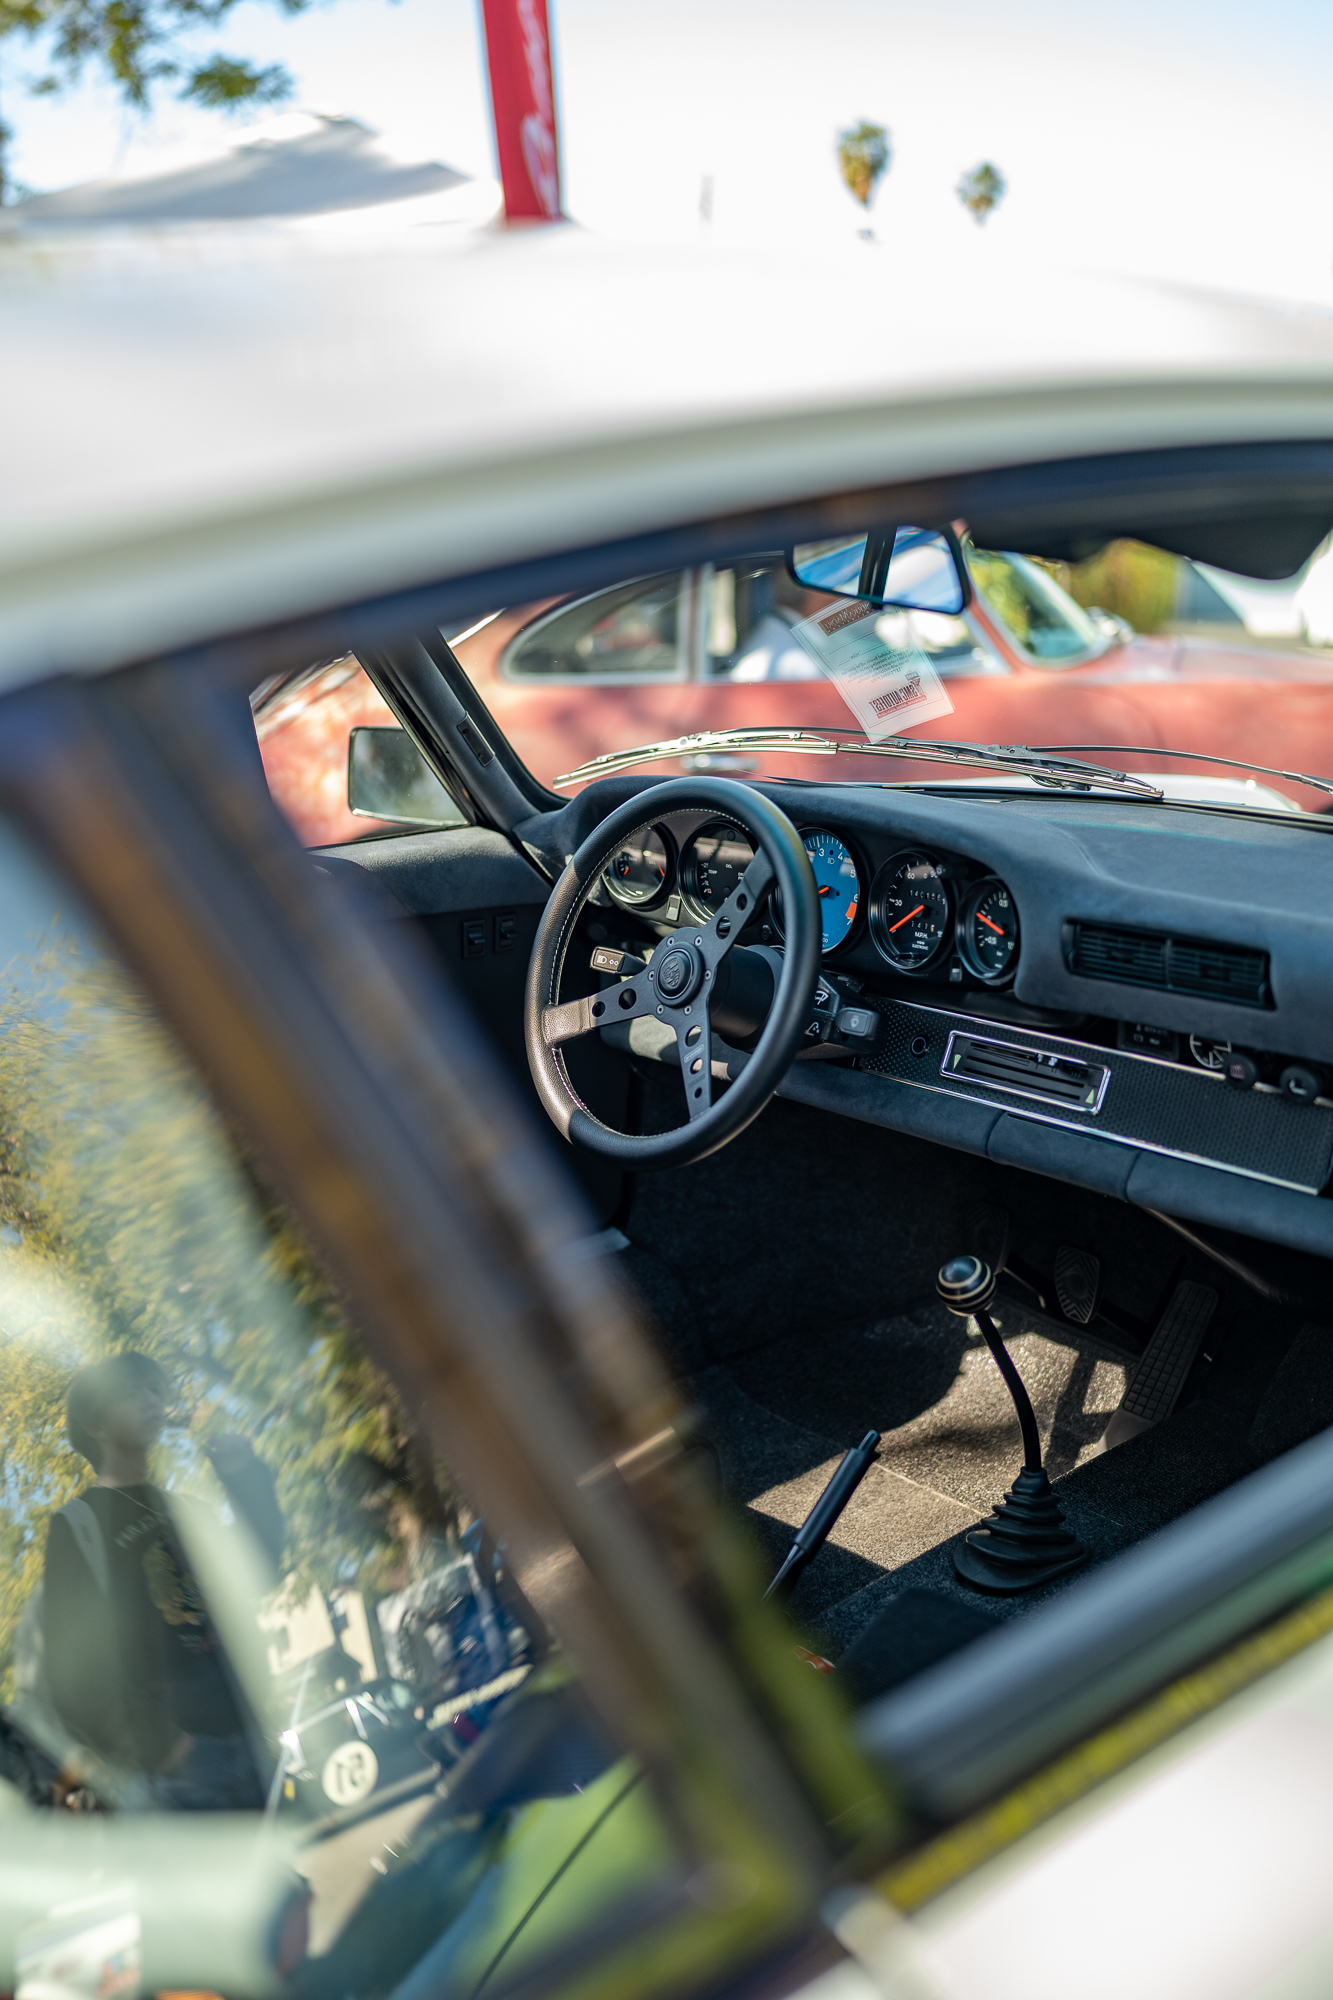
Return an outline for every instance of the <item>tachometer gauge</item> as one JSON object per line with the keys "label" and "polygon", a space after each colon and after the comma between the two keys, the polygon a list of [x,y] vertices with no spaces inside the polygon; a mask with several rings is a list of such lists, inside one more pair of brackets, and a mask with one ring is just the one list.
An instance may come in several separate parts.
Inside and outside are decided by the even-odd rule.
{"label": "tachometer gauge", "polygon": [[706,919],[718,910],[738,886],[744,872],[754,858],[754,850],[746,835],[736,828],[722,823],[714,823],[701,829],[689,843],[682,857],[682,886],[687,897]]}
{"label": "tachometer gauge", "polygon": [[621,902],[636,905],[653,902],[666,892],[671,876],[671,856],[664,837],[655,829],[645,829],[634,834],[613,857],[605,872],[605,878],[615,897]]}
{"label": "tachometer gauge", "polygon": [[898,970],[913,971],[923,968],[938,954],[950,934],[950,895],[933,862],[922,854],[897,855],[883,866],[873,886],[870,909],[871,932],[882,955]]}
{"label": "tachometer gauge", "polygon": [[[840,839],[824,829],[806,829],[801,836],[815,876],[821,914],[822,950],[826,955],[837,949],[847,938],[855,922],[862,895],[860,874],[852,854]],[[784,935],[781,897],[775,894],[772,903],[772,913],[779,932]]]}
{"label": "tachometer gauge", "polygon": [[1019,930],[1017,914],[1010,892],[1002,881],[992,877],[974,885],[965,898],[960,909],[957,932],[957,949],[968,972],[983,983],[998,984],[1011,978],[1016,968],[1019,945]]}

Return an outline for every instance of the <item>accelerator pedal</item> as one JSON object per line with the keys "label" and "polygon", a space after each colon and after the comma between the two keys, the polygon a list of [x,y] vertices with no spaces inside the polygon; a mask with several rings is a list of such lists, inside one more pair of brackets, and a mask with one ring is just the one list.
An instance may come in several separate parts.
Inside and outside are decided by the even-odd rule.
{"label": "accelerator pedal", "polygon": [[1130,1380],[1120,1404],[1112,1416],[1102,1440],[1102,1450],[1108,1450],[1162,1421],[1174,1408],[1219,1301],[1217,1293],[1210,1288],[1188,1281],[1179,1282]]}

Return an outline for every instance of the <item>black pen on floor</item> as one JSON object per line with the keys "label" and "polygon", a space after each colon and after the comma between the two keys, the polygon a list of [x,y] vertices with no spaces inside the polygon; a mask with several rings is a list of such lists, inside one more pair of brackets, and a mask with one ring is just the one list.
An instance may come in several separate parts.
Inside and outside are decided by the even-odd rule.
{"label": "black pen on floor", "polygon": [[881,1434],[871,1429],[859,1445],[847,1452],[796,1535],[792,1546],[765,1594],[765,1601],[775,1596],[783,1600],[789,1595],[803,1570],[816,1555],[872,1463]]}

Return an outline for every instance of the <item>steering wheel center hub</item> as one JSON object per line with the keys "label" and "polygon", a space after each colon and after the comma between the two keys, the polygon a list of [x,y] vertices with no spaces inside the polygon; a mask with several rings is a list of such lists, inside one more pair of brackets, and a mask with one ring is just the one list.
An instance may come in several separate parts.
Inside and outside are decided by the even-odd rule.
{"label": "steering wheel center hub", "polygon": [[692,945],[679,941],[670,941],[653,954],[651,976],[660,998],[670,1006],[679,1006],[691,1001],[701,982],[704,969],[701,955]]}

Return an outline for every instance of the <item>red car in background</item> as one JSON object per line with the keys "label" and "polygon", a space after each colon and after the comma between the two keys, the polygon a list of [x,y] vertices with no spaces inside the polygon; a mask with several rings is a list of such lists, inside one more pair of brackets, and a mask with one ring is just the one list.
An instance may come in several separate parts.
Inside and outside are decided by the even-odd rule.
{"label": "red car in background", "polygon": [[[1197,599],[1201,583],[1214,629],[1137,634],[1123,618],[1081,606],[1046,565],[1013,553],[967,551],[977,595],[961,616],[885,610],[880,619],[885,638],[920,648],[944,682],[954,710],[914,734],[989,743],[1145,746],[1110,760],[1131,769],[1166,771],[1198,789],[1209,776],[1236,779],[1225,767],[1170,762],[1170,749],[1325,775],[1333,773],[1333,653],[1258,645],[1217,592],[1186,565],[1180,566]],[[551,785],[597,756],[700,731],[751,727],[847,730],[854,719],[792,631],[800,620],[830,600],[796,585],[779,556],[767,556],[640,578],[583,597],[506,608],[450,639],[455,652],[516,752],[539,779]],[[348,804],[349,738],[354,727],[393,728],[396,719],[350,656],[260,688],[253,706],[271,791],[305,845],[360,839],[422,817],[372,817]],[[652,767],[659,773],[706,770],[824,779],[831,775],[826,758],[706,751]],[[838,778],[921,779],[938,775],[938,767],[852,757],[838,757]],[[1297,806],[1321,810],[1327,796],[1286,781],[1279,787]],[[438,805],[424,812],[426,821],[459,817],[438,787]]]}

